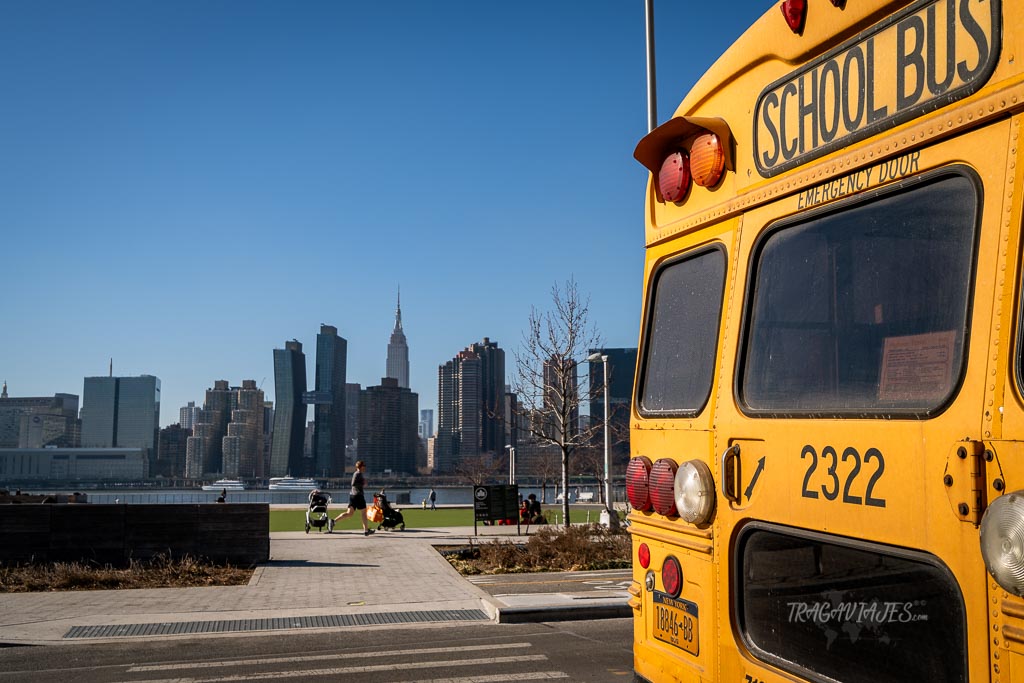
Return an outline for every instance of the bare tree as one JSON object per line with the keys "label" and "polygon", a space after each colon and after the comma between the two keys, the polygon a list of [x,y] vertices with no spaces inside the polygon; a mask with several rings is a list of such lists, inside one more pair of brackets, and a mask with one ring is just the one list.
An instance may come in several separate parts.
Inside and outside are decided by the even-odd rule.
{"label": "bare tree", "polygon": [[[575,280],[571,278],[560,288],[557,283],[551,288],[553,310],[542,313],[532,307],[521,350],[516,352],[516,368],[513,383],[521,411],[531,418],[523,421],[527,430],[539,442],[557,446],[561,456],[561,490],[565,493],[569,488],[570,466],[573,453],[591,439],[590,430],[581,430],[579,424],[581,385],[578,366],[586,357],[589,349],[601,346],[599,335],[588,319],[589,299],[581,299]],[[562,496],[564,526],[570,525],[569,495]]]}
{"label": "bare tree", "polygon": [[456,473],[460,479],[472,485],[484,485],[497,478],[499,473],[502,469],[502,461],[490,452],[461,458],[456,466]]}
{"label": "bare tree", "polygon": [[557,481],[557,477],[560,472],[560,453],[551,452],[548,448],[540,448],[534,460],[534,469],[535,475],[541,479],[541,502],[546,504],[547,488],[549,481]]}

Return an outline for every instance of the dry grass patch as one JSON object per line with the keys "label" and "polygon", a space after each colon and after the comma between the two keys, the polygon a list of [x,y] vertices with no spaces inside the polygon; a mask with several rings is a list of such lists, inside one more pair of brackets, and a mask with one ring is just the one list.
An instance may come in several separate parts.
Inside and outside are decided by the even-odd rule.
{"label": "dry grass patch", "polygon": [[580,571],[631,567],[631,540],[629,534],[620,530],[613,530],[596,525],[575,525],[567,529],[560,527],[542,527],[523,544],[500,539],[442,552],[458,571],[465,575],[554,571]]}
{"label": "dry grass patch", "polygon": [[190,557],[171,559],[161,556],[149,561],[133,561],[125,568],[74,563],[31,564],[0,568],[0,593],[123,589],[247,585],[254,570],[250,568],[216,565]]}

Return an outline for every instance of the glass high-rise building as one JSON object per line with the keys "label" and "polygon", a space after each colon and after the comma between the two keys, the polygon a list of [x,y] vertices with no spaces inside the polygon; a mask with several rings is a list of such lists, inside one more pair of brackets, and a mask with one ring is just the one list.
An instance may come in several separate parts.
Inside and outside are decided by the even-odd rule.
{"label": "glass high-rise building", "polygon": [[322,324],[317,339],[314,410],[313,457],[316,477],[342,477],[345,472],[346,420],[346,382],[347,340],[339,336],[335,327]]}
{"label": "glass high-rise building", "polygon": [[81,440],[83,447],[118,448],[146,448],[150,471],[155,471],[158,451],[161,382],[156,376],[143,375],[138,377],[85,377],[81,414],[82,426]]}
{"label": "glass high-rise building", "polygon": [[[589,354],[600,353],[608,356],[609,424],[611,430],[609,442],[612,453],[617,459],[629,457],[629,424],[634,380],[638,349],[634,348],[615,348],[589,349]],[[602,360],[589,361],[590,407],[590,419],[592,425],[603,423],[604,417],[604,370]],[[594,434],[595,445],[603,444],[603,431],[597,429]]]}
{"label": "glass high-rise building", "polygon": [[286,342],[284,349],[274,349],[275,402],[274,429],[269,476],[274,477],[289,475],[302,476],[306,474],[303,459],[303,446],[306,418],[306,407],[302,399],[306,389],[306,365],[301,343],[296,340]]}

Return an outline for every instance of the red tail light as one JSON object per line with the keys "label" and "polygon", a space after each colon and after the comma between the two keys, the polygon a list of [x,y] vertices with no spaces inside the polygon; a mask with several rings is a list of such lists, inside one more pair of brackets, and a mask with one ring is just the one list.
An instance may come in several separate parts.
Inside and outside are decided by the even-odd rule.
{"label": "red tail light", "polygon": [[650,498],[655,511],[666,516],[677,516],[674,494],[674,480],[677,468],[676,462],[669,459],[659,459],[652,467],[650,475]]}
{"label": "red tail light", "polygon": [[662,568],[662,582],[665,592],[674,598],[679,596],[681,592],[682,582],[682,571],[678,560],[672,556],[667,556]]}
{"label": "red tail light", "polygon": [[646,569],[649,567],[651,558],[649,546],[645,543],[641,543],[638,548],[638,560],[642,568]]}
{"label": "red tail light", "polygon": [[626,477],[626,491],[629,502],[634,510],[645,512],[652,510],[649,486],[649,477],[652,465],[650,460],[644,456],[639,456],[631,460],[627,468]]}

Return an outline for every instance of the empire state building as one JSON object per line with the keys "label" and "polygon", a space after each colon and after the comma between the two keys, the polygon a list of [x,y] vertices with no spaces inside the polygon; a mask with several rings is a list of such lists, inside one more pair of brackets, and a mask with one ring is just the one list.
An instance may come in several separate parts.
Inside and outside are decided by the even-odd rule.
{"label": "empire state building", "polygon": [[400,292],[399,290],[395,325],[387,348],[386,377],[398,379],[398,387],[409,388],[409,371],[408,346],[402,326],[400,302]]}

